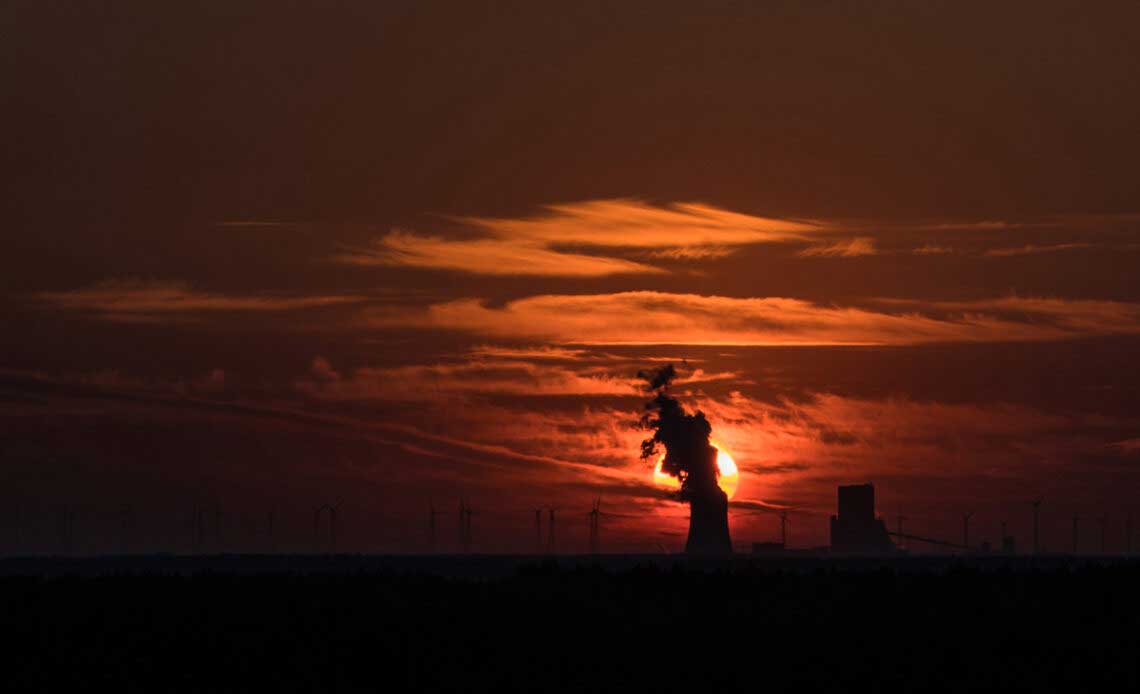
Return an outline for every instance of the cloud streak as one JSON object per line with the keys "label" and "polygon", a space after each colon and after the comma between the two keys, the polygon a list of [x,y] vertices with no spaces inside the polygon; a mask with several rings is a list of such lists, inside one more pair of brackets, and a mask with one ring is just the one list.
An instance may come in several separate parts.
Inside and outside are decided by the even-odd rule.
{"label": "cloud streak", "polygon": [[[956,254],[989,258],[1043,254],[1105,245],[1094,240],[1109,232],[1107,220],[1042,220],[1021,222],[1001,220],[907,224],[883,220],[875,223],[846,220],[792,220],[748,215],[701,203],[650,204],[637,199],[609,199],[545,205],[539,214],[519,218],[466,216],[445,217],[463,228],[444,234],[424,234],[397,228],[364,247],[349,248],[331,258],[336,262],[353,265],[418,268],[492,276],[558,277],[593,277],[653,275],[672,271],[677,263],[700,264],[728,257],[747,247],[763,244],[791,244],[800,246],[795,258],[853,258],[901,253],[929,256]],[[1038,243],[1022,238],[1033,228],[1051,229],[1052,243]],[[898,248],[899,233],[919,238],[905,243],[911,248]],[[1067,227],[1070,237],[1057,239],[1057,229]]]}
{"label": "cloud streak", "polygon": [[1074,243],[1065,243],[1045,245],[1029,244],[1018,247],[992,248],[985,251],[984,255],[988,257],[1005,257],[1026,255],[1056,252],[1068,250],[1089,248],[1092,244],[1084,243],[1072,242]]}
{"label": "cloud streak", "polygon": [[604,247],[677,248],[780,242],[803,240],[824,229],[824,224],[762,217],[728,211],[714,206],[697,203],[678,203],[656,206],[632,199],[614,199],[545,206],[545,215],[521,219],[503,218],[463,217],[462,221],[501,237],[525,238],[552,244],[578,244]]}
{"label": "cloud streak", "polygon": [[828,227],[819,223],[776,219],[743,214],[697,203],[677,203],[658,207],[638,200],[614,199],[545,206],[543,214],[525,218],[455,217],[455,221],[485,235],[477,238],[447,238],[393,230],[367,248],[349,250],[332,258],[346,264],[409,267],[457,271],[485,275],[597,277],[624,274],[648,274],[665,272],[658,267],[625,259],[579,252],[585,248],[612,253],[617,249],[640,250],[645,257],[677,261],[704,260],[728,255],[741,245],[803,241]]}
{"label": "cloud streak", "polygon": [[458,240],[416,235],[397,230],[376,241],[373,247],[340,254],[333,260],[352,265],[398,266],[467,272],[475,274],[516,276],[525,275],[581,277],[654,273],[664,272],[658,268],[628,260],[552,250],[530,240],[510,239],[490,239]]}
{"label": "cloud streak", "polygon": [[831,243],[810,246],[796,254],[802,257],[854,257],[872,255],[877,253],[873,239],[869,237],[857,237],[854,238],[836,241]]}
{"label": "cloud streak", "polygon": [[881,311],[866,307],[822,305],[791,298],[742,298],[643,291],[592,295],[543,295],[524,298],[494,308],[478,299],[465,299],[435,304],[423,309],[377,309],[367,311],[365,321],[378,328],[412,327],[456,330],[494,338],[547,341],[566,344],[786,345],[912,345],[943,342],[999,342],[1056,340],[1101,335],[1140,334],[1140,305],[1119,302],[1021,298],[1014,297],[974,302],[923,302],[904,300],[880,300]]}
{"label": "cloud streak", "polygon": [[[539,396],[596,396],[641,397],[641,391],[632,369],[595,366],[574,368],[547,363],[536,363],[522,359],[513,360],[496,358],[384,368],[361,368],[344,376],[324,357],[315,357],[308,376],[293,383],[298,390],[318,399],[341,400],[439,401],[448,399],[488,395]],[[680,386],[735,379],[737,374],[730,372],[707,372],[698,368],[677,381]],[[546,359],[541,355],[532,358]]]}
{"label": "cloud streak", "polygon": [[159,322],[175,320],[188,314],[215,312],[277,312],[328,307],[365,301],[365,297],[356,295],[258,296],[241,296],[197,291],[183,283],[122,280],[102,282],[91,287],[60,292],[45,292],[37,295],[38,301],[64,310],[96,314],[102,319],[116,321],[152,321]]}

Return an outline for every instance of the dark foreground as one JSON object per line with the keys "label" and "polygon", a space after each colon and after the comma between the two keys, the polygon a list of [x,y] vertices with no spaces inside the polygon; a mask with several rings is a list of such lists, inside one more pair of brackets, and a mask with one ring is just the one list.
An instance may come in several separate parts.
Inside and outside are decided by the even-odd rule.
{"label": "dark foreground", "polygon": [[691,563],[658,557],[561,560],[560,564],[517,558],[230,558],[209,559],[0,560],[0,618],[4,626],[3,671],[4,691],[114,688],[119,691],[692,691],[848,691],[858,688],[931,691],[1135,689],[1140,645],[1140,564],[1134,560],[985,560],[905,559],[892,561],[803,559]]}

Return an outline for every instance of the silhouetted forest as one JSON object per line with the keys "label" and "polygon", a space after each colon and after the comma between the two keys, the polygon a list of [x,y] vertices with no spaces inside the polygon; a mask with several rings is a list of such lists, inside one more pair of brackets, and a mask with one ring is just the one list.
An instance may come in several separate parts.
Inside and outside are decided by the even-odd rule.
{"label": "silhouetted forest", "polygon": [[110,687],[120,691],[664,691],[803,691],[895,688],[935,691],[1113,686],[1125,691],[1137,684],[1140,613],[1140,562],[1033,563],[836,561],[797,564],[735,562],[602,568],[585,560],[577,565],[528,562],[497,575],[449,577],[440,571],[361,568],[309,573],[204,571],[174,573],[114,572],[101,576],[7,577],[0,579],[0,618],[5,626],[4,670],[7,691]]}

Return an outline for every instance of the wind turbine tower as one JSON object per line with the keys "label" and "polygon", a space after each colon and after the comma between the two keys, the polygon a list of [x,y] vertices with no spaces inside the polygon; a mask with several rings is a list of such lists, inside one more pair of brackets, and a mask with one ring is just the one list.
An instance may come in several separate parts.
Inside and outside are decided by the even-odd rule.
{"label": "wind turbine tower", "polygon": [[437,548],[437,517],[442,512],[435,509],[433,502],[429,501],[429,548],[432,553],[436,552]]}
{"label": "wind turbine tower", "polygon": [[465,510],[465,525],[466,547],[469,552],[473,546],[473,541],[472,518],[475,512],[470,506],[467,506]]}
{"label": "wind turbine tower", "polygon": [[1008,524],[1006,520],[1002,520],[1000,523],[1001,529],[1001,540],[1000,545],[1003,553],[1009,554],[1013,554],[1015,550],[1015,541],[1008,533]]}
{"label": "wind turbine tower", "polygon": [[1039,512],[1042,501],[1040,497],[1029,502],[1033,508],[1034,521],[1033,526],[1033,550],[1035,555],[1040,553],[1039,530]]}
{"label": "wind turbine tower", "polygon": [[592,509],[589,513],[589,544],[591,554],[599,554],[599,522],[601,513],[600,510],[600,497],[594,501]]}
{"label": "wind turbine tower", "polygon": [[469,552],[472,544],[472,530],[471,519],[474,512],[472,508],[467,504],[465,500],[461,499],[459,510],[459,533],[460,545],[463,552]]}
{"label": "wind turbine tower", "polygon": [[[313,527],[314,535],[314,546],[316,552],[320,552],[323,544],[327,553],[336,553],[337,529],[337,511],[339,504],[325,504],[317,508],[314,513]],[[322,544],[322,538],[320,530],[320,521],[322,516],[327,511],[328,518],[328,532],[325,538],[326,542]]]}

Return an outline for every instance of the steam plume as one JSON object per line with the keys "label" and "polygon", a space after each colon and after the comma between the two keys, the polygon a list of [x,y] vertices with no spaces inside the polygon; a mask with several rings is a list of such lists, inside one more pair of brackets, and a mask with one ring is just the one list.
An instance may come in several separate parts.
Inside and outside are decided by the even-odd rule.
{"label": "steam plume", "polygon": [[646,411],[640,419],[640,426],[654,433],[641,442],[641,458],[648,459],[658,454],[660,444],[666,448],[661,470],[681,481],[680,500],[689,502],[691,514],[686,553],[727,554],[732,552],[727,523],[727,496],[717,485],[718,469],[716,463],[717,451],[710,443],[711,426],[702,412],[687,413],[679,401],[668,393],[668,388],[678,374],[671,363],[657,369],[639,371],[638,378],[646,382],[645,389],[652,396],[645,406]]}
{"label": "steam plume", "polygon": [[664,446],[666,453],[662,466],[663,472],[681,480],[681,500],[688,500],[695,494],[708,493],[710,484],[715,490],[718,473],[714,457],[710,463],[706,452],[710,447],[711,426],[702,412],[686,413],[680,402],[668,393],[669,386],[678,374],[672,363],[659,368],[639,371],[638,378],[646,382],[645,389],[654,396],[645,406],[647,411],[640,420],[640,427],[653,431],[653,435],[641,442],[641,459],[649,459],[658,453],[660,444]]}

